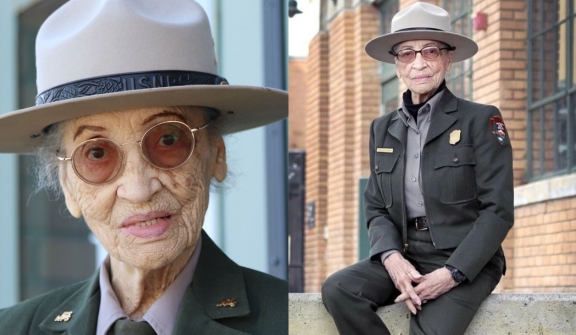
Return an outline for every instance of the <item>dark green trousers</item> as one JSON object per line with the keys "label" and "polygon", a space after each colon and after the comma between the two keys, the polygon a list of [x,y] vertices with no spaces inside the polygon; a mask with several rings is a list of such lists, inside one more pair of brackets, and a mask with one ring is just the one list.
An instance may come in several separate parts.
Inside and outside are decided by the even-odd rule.
{"label": "dark green trousers", "polygon": [[[322,297],[325,307],[332,316],[340,334],[345,335],[382,335],[390,333],[376,313],[378,307],[391,304],[400,293],[395,287],[387,272],[381,262],[366,259],[339,271],[330,276],[322,285]],[[500,280],[504,267],[503,255],[499,251],[472,282],[465,282],[438,298],[427,302],[417,314],[410,317],[410,335],[463,335],[481,304],[492,291]],[[433,247],[429,232],[408,228],[409,248],[405,256],[423,276],[443,266],[453,250],[437,250]]]}

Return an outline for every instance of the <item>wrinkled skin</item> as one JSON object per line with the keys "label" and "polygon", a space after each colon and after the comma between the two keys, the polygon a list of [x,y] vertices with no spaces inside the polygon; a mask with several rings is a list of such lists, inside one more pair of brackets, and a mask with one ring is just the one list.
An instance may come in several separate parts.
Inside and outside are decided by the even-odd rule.
{"label": "wrinkled skin", "polygon": [[[77,218],[83,216],[89,227],[110,255],[111,283],[124,311],[133,319],[140,319],[154,302],[185,266],[197,245],[208,204],[210,182],[212,178],[223,182],[227,172],[224,142],[220,136],[211,136],[207,130],[196,132],[196,147],[192,156],[183,166],[172,170],[160,170],[149,164],[141,155],[138,144],[129,144],[124,147],[125,165],[119,176],[112,182],[102,185],[91,185],[81,180],[74,172],[70,161],[60,165],[60,178],[68,210]],[[100,137],[110,139],[119,144],[141,139],[144,132],[154,125],[163,121],[180,120],[176,115],[161,115],[165,111],[176,112],[184,117],[192,128],[206,124],[208,119],[201,109],[194,107],[182,110],[172,107],[120,111],[88,116],[66,121],[63,140],[65,153],[69,155],[79,143],[91,138]],[[139,214],[146,214],[154,211],[164,211],[170,214],[170,226],[161,236],[153,238],[141,238],[127,233],[121,229],[124,220]],[[73,137],[81,126],[89,126],[77,138]],[[142,121],[154,115],[158,116],[144,125]]]}
{"label": "wrinkled skin", "polygon": [[[415,60],[407,64],[395,60],[397,76],[402,80],[411,92],[412,100],[415,105],[426,101],[436,90],[444,80],[453,58],[453,51],[441,50],[440,57],[432,61],[426,60],[422,57],[421,53],[417,53]],[[440,48],[444,47],[444,44],[436,41],[428,40],[414,40],[402,42],[395,47],[396,52],[405,49],[412,49],[418,51],[429,46],[436,46]]]}
{"label": "wrinkled skin", "polygon": [[[390,255],[384,260],[384,264],[396,287],[401,293],[394,302],[404,301],[411,312],[415,315],[425,302],[435,299],[458,285],[452,278],[449,270],[441,268],[423,276],[398,252]],[[452,62],[453,51],[441,50],[440,56],[434,60],[425,60],[420,53],[416,53],[416,58],[410,63],[395,61],[397,75],[411,92],[412,102],[416,104],[425,102],[443,82]],[[395,47],[396,52],[405,49],[412,49],[417,51],[429,46],[445,47],[443,43],[430,40],[414,40],[402,42]]]}
{"label": "wrinkled skin", "polygon": [[395,286],[401,293],[395,300],[395,303],[403,301],[413,314],[417,314],[417,311],[422,309],[422,305],[429,301],[437,298],[443,294],[449,291],[458,285],[453,279],[449,270],[444,267],[439,268],[423,276],[414,268],[412,264],[408,261],[399,253],[393,253],[385,259],[384,264]]}

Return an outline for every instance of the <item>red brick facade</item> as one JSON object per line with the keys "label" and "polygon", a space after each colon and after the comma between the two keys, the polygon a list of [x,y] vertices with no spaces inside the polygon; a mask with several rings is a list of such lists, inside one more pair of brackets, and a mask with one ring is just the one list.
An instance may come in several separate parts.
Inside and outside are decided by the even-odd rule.
{"label": "red brick facade", "polygon": [[290,114],[288,120],[288,126],[290,130],[289,146],[289,150],[298,149],[305,150],[306,138],[306,103],[307,87],[306,83],[307,73],[307,62],[305,59],[297,58],[289,58],[288,74],[289,92],[293,92],[289,97]]}
{"label": "red brick facade", "polygon": [[306,228],[304,245],[305,251],[305,291],[317,291],[326,275],[326,241],[322,233],[326,229],[328,158],[328,117],[329,83],[328,34],[319,33],[310,44],[307,68],[307,106],[305,115],[306,121],[306,150],[307,154],[306,169],[306,203],[315,203],[315,218],[316,226],[311,229]]}

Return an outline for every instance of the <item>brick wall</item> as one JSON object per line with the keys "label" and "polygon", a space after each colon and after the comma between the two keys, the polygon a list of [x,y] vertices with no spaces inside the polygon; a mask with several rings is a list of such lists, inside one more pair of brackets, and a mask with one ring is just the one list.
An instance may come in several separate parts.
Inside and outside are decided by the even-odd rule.
{"label": "brick wall", "polygon": [[524,0],[484,0],[474,2],[474,12],[482,12],[488,15],[488,28],[484,31],[476,31],[473,37],[479,47],[479,51],[473,59],[473,100],[480,103],[495,105],[501,112],[508,131],[513,149],[515,186],[524,183],[526,166],[526,92],[527,86],[526,79],[527,59],[526,54],[527,8]]}
{"label": "brick wall", "polygon": [[307,153],[306,172],[306,204],[315,203],[315,228],[309,228],[305,224],[305,292],[318,291],[321,283],[325,279],[326,258],[325,260],[326,242],[323,235],[326,223],[328,159],[328,121],[329,77],[328,73],[329,63],[328,34],[321,32],[310,42],[307,64],[306,130],[306,149]]}
{"label": "brick wall", "polygon": [[499,285],[500,291],[509,292],[576,292],[576,197],[560,199],[517,208],[515,214],[514,238],[507,241],[507,247],[513,251],[508,253],[508,272]]}
{"label": "brick wall", "polygon": [[[357,260],[358,194],[358,178],[369,173],[367,149],[369,124],[378,114],[380,97],[378,63],[366,55],[361,48],[355,47],[363,44],[378,33],[378,14],[375,8],[369,5],[362,5],[339,14],[328,26],[328,33],[322,33],[311,42],[308,63],[310,74],[308,108],[313,109],[307,117],[307,132],[322,127],[319,138],[316,132],[307,137],[306,145],[308,149],[307,188],[313,188],[307,191],[307,203],[316,202],[316,228],[307,229],[306,237],[305,286],[307,291],[318,291],[322,280],[334,271],[351,264]],[[327,115],[319,118],[321,108],[326,108]],[[323,170],[311,168],[310,164],[315,164]],[[319,77],[312,78],[322,73],[323,77],[319,83]],[[322,155],[317,158],[311,157],[317,154]]]}
{"label": "brick wall", "polygon": [[346,264],[350,264],[355,258],[354,238],[356,234],[355,213],[354,203],[356,196],[354,192],[355,183],[352,177],[354,173],[353,165],[354,157],[354,149],[353,140],[355,131],[353,110],[354,106],[354,72],[355,67],[354,50],[354,13],[345,10],[335,18],[329,25],[329,47],[330,51],[329,56],[330,65],[329,72],[329,99],[328,103],[330,116],[329,121],[329,145],[328,149],[329,165],[328,183],[327,234],[328,241],[327,250],[327,269],[329,274],[342,267]]}
{"label": "brick wall", "polygon": [[305,149],[306,135],[306,104],[307,106],[306,95],[307,90],[306,83],[306,71],[307,63],[306,59],[300,58],[290,58],[288,65],[289,100],[289,116],[288,120],[289,124],[289,149]]}

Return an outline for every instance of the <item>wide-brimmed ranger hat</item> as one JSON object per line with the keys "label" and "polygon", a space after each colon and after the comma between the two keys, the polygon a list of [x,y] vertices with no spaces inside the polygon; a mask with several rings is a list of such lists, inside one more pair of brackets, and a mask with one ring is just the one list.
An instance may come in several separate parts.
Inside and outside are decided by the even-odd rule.
{"label": "wide-brimmed ranger hat", "polygon": [[393,18],[391,24],[391,33],[380,36],[373,39],[366,44],[365,50],[368,55],[377,60],[388,63],[394,63],[395,57],[391,52],[393,47],[397,44],[405,41],[414,40],[433,40],[442,42],[447,44],[454,48],[453,62],[458,62],[469,58],[475,55],[478,50],[477,44],[472,40],[462,35],[451,32],[451,21],[448,12],[441,8],[424,2],[418,2],[399,11]]}
{"label": "wide-brimmed ranger hat", "polygon": [[71,0],[51,15],[40,28],[36,42],[37,88],[36,106],[0,115],[0,152],[31,153],[40,143],[50,125],[65,120],[98,113],[128,109],[168,106],[202,106],[215,108],[221,112],[220,127],[223,135],[265,125],[288,116],[288,97],[285,91],[261,87],[229,85],[228,81],[218,75],[213,41],[207,16],[202,7],[192,0]]}

